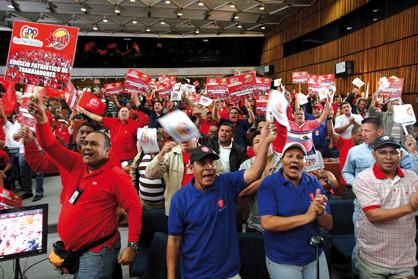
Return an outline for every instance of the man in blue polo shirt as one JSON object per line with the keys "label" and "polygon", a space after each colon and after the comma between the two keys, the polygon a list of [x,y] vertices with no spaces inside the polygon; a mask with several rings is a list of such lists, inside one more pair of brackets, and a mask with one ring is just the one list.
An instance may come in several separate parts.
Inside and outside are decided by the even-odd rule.
{"label": "man in blue polo shirt", "polygon": [[[318,126],[312,133],[312,137],[314,145],[316,150],[321,152],[323,158],[331,158],[332,156],[328,148],[329,144],[326,140],[327,135],[327,124],[328,120],[326,118],[325,121]],[[308,120],[313,120],[317,119],[321,116],[323,109],[323,105],[318,103],[314,105],[313,110],[313,114],[310,114],[305,112],[305,119]]]}
{"label": "man in blue polo shirt", "polygon": [[227,119],[221,118],[218,111],[220,106],[220,100],[216,100],[214,103],[213,116],[219,128],[223,122],[228,122],[232,123],[235,127],[234,134],[234,142],[242,147],[247,151],[247,131],[255,121],[255,117],[253,112],[251,109],[251,104],[245,99],[245,106],[248,112],[248,119],[244,119],[240,120],[239,117],[239,109],[235,107],[232,107],[229,112],[229,120]]}
{"label": "man in blue polo shirt", "polygon": [[[220,158],[213,150],[205,146],[199,146],[194,149],[190,157],[190,170],[195,174],[191,181],[175,193],[171,201],[168,224],[169,234],[167,248],[167,263],[168,279],[174,279],[176,267],[180,250],[181,250],[181,273],[183,279],[201,279],[205,278],[216,279],[239,279],[240,263],[238,240],[235,216],[235,205],[239,193],[250,184],[260,178],[266,166],[268,149],[276,136],[276,127],[270,123],[261,130],[261,141],[256,159],[249,169],[217,176],[215,160]],[[273,135],[270,131],[274,131]]]}

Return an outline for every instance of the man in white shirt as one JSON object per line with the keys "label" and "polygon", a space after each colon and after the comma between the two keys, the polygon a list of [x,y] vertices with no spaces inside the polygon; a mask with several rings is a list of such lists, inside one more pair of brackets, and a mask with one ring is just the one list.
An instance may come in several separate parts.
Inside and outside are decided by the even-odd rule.
{"label": "man in white shirt", "polygon": [[346,102],[342,103],[342,112],[343,114],[336,119],[335,124],[335,132],[340,134],[343,138],[347,139],[351,139],[352,130],[355,125],[361,125],[361,121],[364,120],[362,116],[356,114],[352,114],[352,108],[350,103]]}

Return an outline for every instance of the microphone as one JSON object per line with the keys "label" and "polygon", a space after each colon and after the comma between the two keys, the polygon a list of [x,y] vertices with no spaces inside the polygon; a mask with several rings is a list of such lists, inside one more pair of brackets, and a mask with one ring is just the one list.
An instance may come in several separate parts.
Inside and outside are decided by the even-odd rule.
{"label": "microphone", "polygon": [[317,268],[317,279],[319,279],[319,248],[321,248],[324,246],[325,242],[323,238],[320,235],[314,234],[310,236],[309,236],[307,240],[307,244],[311,247],[315,248],[316,250]]}

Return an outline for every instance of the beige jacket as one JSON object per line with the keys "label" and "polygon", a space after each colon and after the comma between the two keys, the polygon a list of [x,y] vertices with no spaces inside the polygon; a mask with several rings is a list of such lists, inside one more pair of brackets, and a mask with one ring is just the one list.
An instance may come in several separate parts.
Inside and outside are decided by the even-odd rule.
{"label": "beige jacket", "polygon": [[[165,182],[166,188],[164,195],[165,201],[165,211],[167,216],[169,215],[170,205],[171,199],[176,192],[181,188],[184,171],[183,155],[180,146],[176,146],[168,153],[164,157],[164,161],[160,163],[157,155],[149,164],[146,169],[145,176],[151,179],[157,179],[163,177]],[[222,164],[220,160],[216,160],[217,175],[224,173],[224,169]]]}
{"label": "beige jacket", "polygon": [[[207,107],[205,107],[201,109],[202,114],[202,118],[207,119],[207,114],[209,110]],[[196,107],[196,103],[195,105],[189,98],[186,98],[186,102],[189,107],[192,108]]]}

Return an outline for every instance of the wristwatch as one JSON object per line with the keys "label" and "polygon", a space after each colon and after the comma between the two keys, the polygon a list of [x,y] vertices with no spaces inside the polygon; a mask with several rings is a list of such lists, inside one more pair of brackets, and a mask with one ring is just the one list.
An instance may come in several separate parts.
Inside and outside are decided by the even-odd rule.
{"label": "wristwatch", "polygon": [[137,242],[128,242],[127,248],[128,247],[136,251],[140,250],[139,249],[139,243]]}
{"label": "wristwatch", "polygon": [[325,181],[329,186],[331,183],[330,179],[326,180],[328,181]]}

